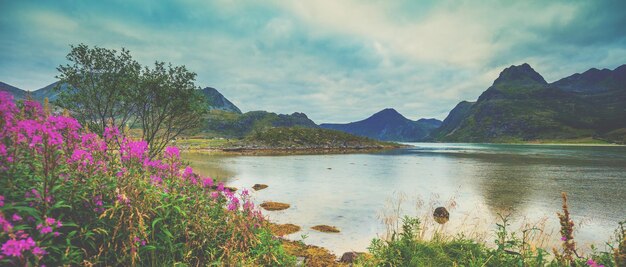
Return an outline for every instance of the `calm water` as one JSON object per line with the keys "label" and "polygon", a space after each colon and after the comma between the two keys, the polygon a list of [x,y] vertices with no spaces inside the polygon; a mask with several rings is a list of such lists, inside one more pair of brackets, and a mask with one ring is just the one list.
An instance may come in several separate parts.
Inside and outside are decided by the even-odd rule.
{"label": "calm water", "polygon": [[[252,193],[256,202],[275,201],[291,204],[291,208],[284,211],[264,212],[273,221],[280,223],[293,223],[301,226],[303,231],[290,235],[290,239],[299,240],[302,234],[308,235],[305,242],[326,247],[338,254],[351,250],[364,251],[372,238],[384,234],[385,228],[380,219],[381,212],[391,210],[385,206],[389,199],[397,199],[400,194],[407,196],[402,207],[402,214],[419,215],[429,213],[428,204],[443,205],[451,198],[458,204],[451,212],[451,220],[445,230],[463,229],[492,234],[496,214],[504,210],[512,210],[514,221],[536,221],[547,217],[547,230],[556,230],[558,222],[555,214],[561,207],[560,192],[568,192],[571,213],[575,222],[584,222],[575,236],[581,244],[597,243],[601,244],[611,237],[618,221],[626,220],[626,147],[610,147],[535,145],[447,144],[413,143],[414,147],[372,154],[269,156],[225,156],[185,155],[200,172],[227,181],[228,185],[242,188],[261,183],[269,185],[267,189]],[[339,234],[319,233],[308,228],[318,224],[334,225],[342,230]],[[418,209],[415,203],[420,200],[427,203]]]}

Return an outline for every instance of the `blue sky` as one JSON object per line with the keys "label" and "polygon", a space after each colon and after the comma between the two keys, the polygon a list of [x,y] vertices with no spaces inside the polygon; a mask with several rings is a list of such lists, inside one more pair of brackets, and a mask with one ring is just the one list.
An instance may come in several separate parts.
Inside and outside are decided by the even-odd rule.
{"label": "blue sky", "polygon": [[194,0],[172,1],[18,1],[0,0],[0,81],[28,90],[38,89],[55,81],[56,67],[64,62],[70,44],[81,43],[115,49],[126,48],[145,66],[157,60],[185,66],[197,73],[197,85],[215,87],[244,111],[265,110],[281,113],[304,112],[316,122],[346,122],[362,119],[384,108],[393,107],[410,119],[426,117],[444,118],[460,100],[475,100],[493,81],[503,68],[527,62],[549,82],[592,67],[612,69],[626,62],[626,1],[479,1],[354,1],[350,0],[278,1]]}

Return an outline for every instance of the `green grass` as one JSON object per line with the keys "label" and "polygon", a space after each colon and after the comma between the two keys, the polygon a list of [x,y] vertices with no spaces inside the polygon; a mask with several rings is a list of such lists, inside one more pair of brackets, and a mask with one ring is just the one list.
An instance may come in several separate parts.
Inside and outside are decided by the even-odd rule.
{"label": "green grass", "polygon": [[352,135],[344,132],[332,130],[316,128],[290,127],[277,127],[261,131],[257,131],[252,133],[243,140],[243,144],[248,145],[252,145],[275,148],[311,148],[315,149],[338,148],[388,148],[401,147],[397,143],[382,142],[363,137]]}

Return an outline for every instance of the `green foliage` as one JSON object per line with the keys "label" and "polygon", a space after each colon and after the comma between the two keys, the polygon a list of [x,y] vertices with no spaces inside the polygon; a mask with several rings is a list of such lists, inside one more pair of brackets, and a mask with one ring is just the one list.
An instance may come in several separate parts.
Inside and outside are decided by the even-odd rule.
{"label": "green foliage", "polygon": [[417,218],[403,217],[402,232],[394,232],[388,240],[378,239],[373,239],[368,249],[372,257],[361,256],[357,259],[356,266],[504,266],[571,266],[598,266],[603,265],[607,267],[616,265],[617,256],[613,257],[610,252],[600,252],[595,249],[585,258],[578,258],[572,263],[564,262],[557,258],[553,257],[545,250],[541,248],[536,248],[529,244],[528,237],[531,231],[540,231],[534,228],[523,230],[520,238],[508,229],[510,225],[507,217],[500,215],[501,222],[497,222],[495,248],[491,248],[466,238],[459,236],[449,239],[437,234],[432,240],[421,240],[417,234],[421,223]]}
{"label": "green foliage", "polygon": [[253,132],[263,131],[270,128],[277,127],[288,127],[297,126],[311,128],[317,128],[319,127],[303,113],[294,113],[290,115],[279,114],[263,111],[253,111],[242,114],[231,112],[212,110],[207,117],[207,122],[203,130],[207,134],[221,137],[234,138],[242,138]]}
{"label": "green foliage", "polygon": [[[196,74],[187,70],[184,66],[167,66],[162,62],[156,62],[153,69],[143,67],[131,57],[129,50],[123,49],[119,51],[98,47],[91,48],[83,44],[72,46],[67,58],[72,63],[58,67],[60,81],[56,89],[60,93],[54,104],[69,110],[79,121],[97,134],[102,135],[106,127],[111,126],[122,130],[139,126],[142,130],[142,137],[151,148],[150,157],[160,154],[169,141],[183,133],[198,126],[203,117],[207,113],[206,100],[194,83]],[[62,86],[66,87],[63,91]]]}
{"label": "green foliage", "polygon": [[247,191],[235,193],[207,177],[201,177],[182,164],[177,147],[167,147],[164,152],[151,160],[145,140],[133,140],[121,135],[113,128],[105,128],[105,139],[82,128],[74,118],[51,115],[36,102],[28,101],[16,106],[6,95],[0,92],[0,166],[0,244],[2,248],[0,266],[76,266],[80,265],[115,266],[227,265],[264,266],[292,265],[294,259],[283,250],[281,243],[270,234],[267,224],[259,210],[254,208]]}
{"label": "green foliage", "polygon": [[[138,82],[141,71],[141,65],[133,59],[128,50],[123,49],[118,53],[117,51],[99,47],[90,48],[83,43],[72,47],[66,58],[71,64],[61,65],[56,69],[60,72],[57,77],[62,81],[58,83],[56,90],[60,93],[55,103],[61,107],[72,111],[75,118],[82,124],[89,127],[93,131],[99,134],[103,133],[105,128],[111,123],[114,127],[122,128],[131,121],[136,104],[133,100],[134,92],[139,86]],[[70,87],[61,91],[61,87],[65,82]]]}
{"label": "green foliage", "polygon": [[166,67],[163,62],[156,62],[153,69],[146,68],[142,74],[141,81],[133,101],[137,102],[135,115],[139,121],[142,131],[142,139],[147,141],[150,146],[150,157],[157,155],[167,146],[168,142],[188,130],[196,128],[202,121],[204,116],[208,111],[206,107],[206,99],[196,87],[194,81],[196,74],[188,71],[184,66],[172,66],[171,64]]}

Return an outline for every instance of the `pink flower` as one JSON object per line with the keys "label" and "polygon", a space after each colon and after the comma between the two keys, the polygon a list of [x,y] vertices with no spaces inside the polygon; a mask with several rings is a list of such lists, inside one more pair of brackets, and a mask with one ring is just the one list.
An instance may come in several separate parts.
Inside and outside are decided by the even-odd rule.
{"label": "pink flower", "polygon": [[203,185],[205,188],[209,188],[213,186],[213,180],[209,177],[207,177],[203,179]]}
{"label": "pink flower", "polygon": [[13,227],[13,225],[8,222],[4,217],[5,216],[0,216],[0,225],[3,231],[5,232],[9,232]]}
{"label": "pink flower", "polygon": [[39,230],[41,234],[47,234],[52,232],[52,228],[49,226],[45,226],[43,227]]}
{"label": "pink flower", "polygon": [[108,141],[114,138],[116,138],[120,136],[120,133],[118,128],[114,127],[106,127],[103,135],[105,139],[106,140]]}
{"label": "pink flower", "polygon": [[3,207],[4,205],[4,200],[5,200],[4,196],[0,195],[0,207]]}
{"label": "pink flower", "polygon": [[22,219],[22,217],[17,214],[13,214],[12,219],[14,222],[21,221]]}
{"label": "pink flower", "polygon": [[224,184],[220,182],[217,187],[217,191],[224,191]]}
{"label": "pink flower", "polygon": [[211,191],[211,195],[210,193],[211,198],[216,199],[219,197],[219,193],[217,191],[213,191],[212,193]]}
{"label": "pink flower", "polygon": [[59,232],[55,232],[52,234],[56,237],[59,237],[60,235],[60,233]]}
{"label": "pink flower", "polygon": [[169,146],[165,148],[165,152],[164,154],[165,158],[175,159],[179,159],[180,157],[180,152],[178,148],[174,146]]}
{"label": "pink flower", "polygon": [[9,239],[3,244],[1,249],[3,254],[7,256],[17,257],[21,257],[22,255],[22,242],[13,239]]}
{"label": "pink flower", "polygon": [[189,176],[193,175],[193,169],[189,166],[188,166],[184,169],[183,173],[183,177],[186,178],[191,177]]}
{"label": "pink flower", "polygon": [[563,237],[561,237],[562,242],[563,241],[567,241],[567,239],[564,235]]}
{"label": "pink flower", "polygon": [[51,225],[55,223],[57,221],[53,218],[47,218],[46,217],[45,222],[47,225]]}
{"label": "pink flower", "polygon": [[48,253],[43,249],[39,247],[34,247],[32,250],[33,255],[38,256],[36,257],[40,257]]}
{"label": "pink flower", "polygon": [[142,162],[145,157],[147,152],[148,146],[147,142],[142,140],[138,141],[133,141],[125,140],[124,144],[120,148],[121,157],[123,161],[127,161],[132,159],[136,159]]}

